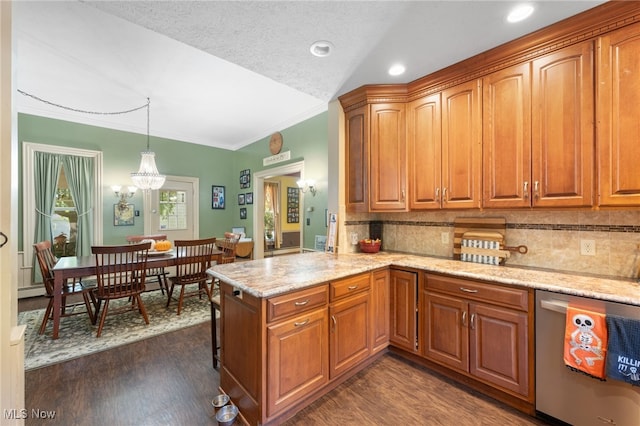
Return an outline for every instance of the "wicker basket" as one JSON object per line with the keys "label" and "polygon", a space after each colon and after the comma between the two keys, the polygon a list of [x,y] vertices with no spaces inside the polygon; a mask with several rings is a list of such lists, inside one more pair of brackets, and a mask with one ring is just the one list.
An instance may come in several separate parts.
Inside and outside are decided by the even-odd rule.
{"label": "wicker basket", "polygon": [[360,248],[361,252],[366,253],[377,253],[380,249],[381,245],[381,241],[372,241],[369,243],[366,242],[361,240],[359,243]]}

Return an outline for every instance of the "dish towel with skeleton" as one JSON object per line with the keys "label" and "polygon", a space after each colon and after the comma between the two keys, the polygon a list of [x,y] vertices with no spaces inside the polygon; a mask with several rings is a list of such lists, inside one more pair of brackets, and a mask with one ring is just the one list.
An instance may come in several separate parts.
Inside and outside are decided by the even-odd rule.
{"label": "dish towel with skeleton", "polygon": [[608,378],[624,381],[630,383],[635,386],[640,386],[640,320],[620,317],[613,315],[608,315],[606,319],[609,335],[608,351],[606,367],[606,373]]}
{"label": "dish towel with skeleton", "polygon": [[608,340],[606,318],[605,314],[579,308],[569,305],[567,309],[565,330],[564,359],[565,365],[571,370],[583,373],[596,379],[605,380],[605,362]]}

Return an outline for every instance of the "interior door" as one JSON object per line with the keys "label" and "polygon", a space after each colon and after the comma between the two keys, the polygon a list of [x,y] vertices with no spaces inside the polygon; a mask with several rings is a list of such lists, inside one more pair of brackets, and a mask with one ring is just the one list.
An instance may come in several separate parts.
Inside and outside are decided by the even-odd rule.
{"label": "interior door", "polygon": [[153,234],[160,233],[165,234],[170,241],[199,238],[199,212],[197,207],[199,203],[199,178],[168,176],[162,188],[158,190],[150,191],[150,200],[145,200],[145,217],[150,219],[145,221],[145,234]]}

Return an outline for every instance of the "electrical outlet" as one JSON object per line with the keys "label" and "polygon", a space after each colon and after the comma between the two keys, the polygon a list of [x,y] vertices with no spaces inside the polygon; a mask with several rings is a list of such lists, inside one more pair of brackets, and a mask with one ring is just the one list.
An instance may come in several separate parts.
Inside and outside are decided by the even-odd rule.
{"label": "electrical outlet", "polygon": [[352,246],[353,245],[357,245],[358,243],[358,234],[355,232],[351,232],[350,237]]}
{"label": "electrical outlet", "polygon": [[580,242],[580,254],[586,256],[595,256],[596,252],[595,240],[591,240],[581,239]]}
{"label": "electrical outlet", "polygon": [[442,232],[441,235],[441,240],[442,244],[448,244],[449,242],[449,233],[447,232]]}

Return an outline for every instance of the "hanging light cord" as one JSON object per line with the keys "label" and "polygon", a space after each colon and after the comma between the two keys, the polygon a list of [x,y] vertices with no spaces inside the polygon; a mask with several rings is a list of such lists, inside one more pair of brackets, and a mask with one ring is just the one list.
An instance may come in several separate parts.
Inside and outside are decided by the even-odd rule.
{"label": "hanging light cord", "polygon": [[[73,108],[62,105],[43,99],[19,89],[17,89],[18,93],[49,105],[75,112],[98,115],[114,115],[125,114],[137,111],[147,107],[147,113],[149,110],[149,98],[147,98],[147,104],[127,110],[121,111],[107,112],[103,112],[91,111]],[[148,125],[146,129],[149,129]]]}
{"label": "hanging light cord", "polygon": [[150,140],[149,142],[150,136],[150,98],[147,98],[147,102],[146,106],[147,110],[147,151],[151,150],[150,149]]}

